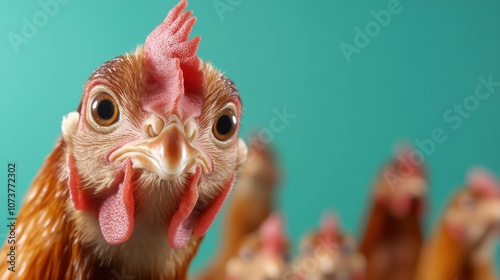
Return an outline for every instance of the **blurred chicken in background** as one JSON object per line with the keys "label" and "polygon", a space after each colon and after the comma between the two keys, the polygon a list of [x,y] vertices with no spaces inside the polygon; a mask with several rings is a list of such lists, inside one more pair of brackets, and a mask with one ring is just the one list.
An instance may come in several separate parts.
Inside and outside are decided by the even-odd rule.
{"label": "blurred chicken in background", "polygon": [[226,280],[243,280],[247,279],[258,280],[268,280],[281,279],[288,268],[289,244],[288,238],[285,232],[282,217],[278,214],[272,214],[264,221],[258,231],[247,236],[244,240],[239,250],[239,254],[229,260],[226,266]]}
{"label": "blurred chicken in background", "polygon": [[415,163],[413,158],[414,152],[407,148],[401,150],[393,161],[383,168],[374,189],[372,206],[368,213],[364,231],[361,239],[360,248],[367,261],[365,279],[382,280],[406,280],[413,279],[423,240],[421,223],[425,198],[427,190],[427,184],[423,167]]}
{"label": "blurred chicken in background", "polygon": [[363,255],[358,252],[355,239],[341,231],[337,218],[332,214],[328,214],[324,216],[320,229],[311,232],[304,236],[300,243],[299,254],[289,271],[284,279],[324,280],[359,280],[364,279],[363,276],[365,268],[365,259]]}
{"label": "blurred chicken in background", "polygon": [[241,172],[241,175],[234,188],[231,199],[228,204],[222,236],[220,248],[213,262],[195,278],[201,280],[223,279],[225,274],[225,269],[227,261],[231,258],[237,255],[244,239],[251,233],[257,231],[262,223],[270,214],[274,209],[274,202],[277,185],[279,184],[280,172],[276,158],[271,148],[260,137],[254,136],[250,139],[247,161]]}
{"label": "blurred chicken in background", "polygon": [[416,280],[441,280],[445,279],[484,280],[494,280],[499,279],[495,272],[494,265],[494,257],[495,245],[500,234],[500,191],[499,182],[491,175],[483,170],[473,170],[469,175],[467,186],[461,190],[454,196],[446,209],[434,235],[429,240],[423,251],[418,269]]}
{"label": "blurred chicken in background", "polygon": [[248,160],[241,173],[241,178],[236,186],[227,211],[221,248],[215,260],[198,279],[215,279],[238,280],[250,279],[335,280],[497,280],[494,264],[494,253],[496,241],[500,235],[500,183],[485,170],[476,170],[470,173],[467,186],[455,195],[448,206],[438,227],[425,248],[422,226],[428,189],[427,177],[423,166],[415,161],[416,152],[408,148],[399,150],[394,159],[383,167],[376,181],[372,195],[372,201],[362,233],[359,250],[355,239],[343,232],[335,215],[329,214],[324,216],[320,228],[305,235],[298,245],[298,254],[292,264],[287,261],[289,244],[283,228],[283,221],[279,215],[273,215],[276,186],[279,182],[280,172],[272,150],[260,138],[253,138],[249,145]]}

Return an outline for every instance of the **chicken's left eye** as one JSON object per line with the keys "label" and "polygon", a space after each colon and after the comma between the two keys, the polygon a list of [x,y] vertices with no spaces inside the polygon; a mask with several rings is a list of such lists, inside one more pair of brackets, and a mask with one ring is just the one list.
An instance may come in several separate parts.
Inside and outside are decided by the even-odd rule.
{"label": "chicken's left eye", "polygon": [[225,141],[229,140],[236,130],[237,126],[237,119],[236,115],[232,109],[226,109],[219,115],[214,124],[213,129],[213,133],[216,139],[220,141]]}
{"label": "chicken's left eye", "polygon": [[93,120],[99,125],[104,126],[109,126],[116,122],[118,119],[119,114],[119,110],[117,105],[113,97],[107,93],[103,92],[97,94],[94,98],[91,105],[91,111]]}

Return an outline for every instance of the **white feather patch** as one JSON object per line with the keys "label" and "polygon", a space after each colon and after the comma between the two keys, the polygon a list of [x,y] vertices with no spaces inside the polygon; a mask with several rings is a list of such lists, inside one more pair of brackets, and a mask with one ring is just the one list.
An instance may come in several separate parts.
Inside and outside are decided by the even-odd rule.
{"label": "white feather patch", "polygon": [[64,140],[64,141],[69,142],[71,137],[75,134],[77,129],[78,123],[80,116],[78,112],[71,112],[67,114],[67,115],[63,117],[62,124],[62,136]]}

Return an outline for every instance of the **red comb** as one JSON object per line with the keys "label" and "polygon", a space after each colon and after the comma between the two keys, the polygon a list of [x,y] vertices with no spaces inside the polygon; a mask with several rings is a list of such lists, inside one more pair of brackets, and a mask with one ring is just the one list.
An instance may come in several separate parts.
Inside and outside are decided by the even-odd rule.
{"label": "red comb", "polygon": [[268,253],[272,255],[277,255],[279,256],[284,254],[286,249],[286,245],[287,239],[286,235],[284,231],[284,224],[281,215],[277,214],[271,214],[263,223],[260,228],[260,234],[263,244],[263,250]]}
{"label": "red comb", "polygon": [[274,160],[274,153],[272,148],[262,136],[258,133],[253,133],[249,138],[248,142],[248,146],[249,152],[254,152],[258,154],[262,155],[271,160]]}
{"label": "red comb", "polygon": [[415,153],[417,153],[410,144],[401,145],[397,150],[396,155],[396,161],[398,172],[401,172],[404,177],[411,176],[415,176],[424,177],[425,173],[424,169],[421,163],[417,162],[418,158]]}
{"label": "red comb", "polygon": [[259,133],[253,133],[249,138],[249,142],[248,140],[249,145],[249,149],[250,148],[256,151],[266,151],[268,148],[267,144],[265,140],[262,136],[259,135]]}
{"label": "red comb", "polygon": [[338,232],[338,219],[336,215],[332,213],[328,213],[323,216],[321,226],[320,233],[323,239],[327,242],[335,242]]}
{"label": "red comb", "polygon": [[484,195],[488,197],[496,197],[500,196],[500,184],[497,178],[485,169],[481,168],[475,168],[470,170],[468,174],[468,181],[470,186]]}
{"label": "red comb", "polygon": [[145,48],[146,64],[145,62],[146,82],[145,107],[155,112],[176,112],[182,115],[186,113],[195,113],[201,110],[201,98],[196,95],[201,94],[203,81],[202,62],[196,54],[200,41],[200,37],[188,38],[196,20],[191,11],[183,12],[188,4],[186,0],[181,0],[175,7],[171,9],[164,21],[151,32],[146,39]]}

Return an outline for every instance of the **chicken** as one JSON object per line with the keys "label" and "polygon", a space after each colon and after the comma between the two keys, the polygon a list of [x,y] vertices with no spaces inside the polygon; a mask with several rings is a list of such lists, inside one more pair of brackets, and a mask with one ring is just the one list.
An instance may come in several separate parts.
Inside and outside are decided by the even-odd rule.
{"label": "chicken", "polygon": [[264,220],[269,216],[274,207],[274,198],[280,175],[280,171],[277,165],[276,159],[270,147],[266,145],[264,141],[258,137],[252,137],[249,144],[247,161],[243,167],[227,207],[227,214],[221,240],[220,247],[216,256],[210,265],[199,274],[196,279],[203,280],[220,279],[224,279],[226,263],[229,259],[237,255],[244,239],[247,235],[256,231]]}
{"label": "chicken", "polygon": [[271,214],[262,224],[258,231],[247,236],[243,242],[238,255],[230,259],[226,266],[226,280],[243,280],[247,279],[258,280],[268,280],[281,279],[288,267],[288,251],[289,247],[288,238],[285,233],[282,219],[280,215],[276,214]]}
{"label": "chicken", "polygon": [[495,245],[500,235],[500,184],[495,178],[484,170],[477,169],[470,172],[467,185],[456,194],[448,205],[438,225],[435,233],[425,246],[419,264],[416,280],[440,280],[444,279],[477,280],[494,280],[499,279],[494,268],[494,259]]}
{"label": "chicken", "polygon": [[303,237],[300,243],[299,255],[294,262],[285,279],[324,280],[362,280],[365,268],[365,258],[358,250],[356,242],[354,238],[342,232],[334,215],[329,214],[325,216],[320,229],[311,232]]}
{"label": "chicken", "polygon": [[413,157],[414,153],[408,148],[400,151],[395,160],[384,167],[376,183],[372,205],[368,215],[364,231],[361,238],[360,249],[367,261],[365,275],[365,279],[382,280],[407,280],[413,278],[423,240],[423,236],[421,223],[424,208],[427,185],[423,167],[417,163]]}
{"label": "chicken", "polygon": [[[246,155],[246,145],[238,136],[242,108],[239,94],[234,84],[211,65],[195,56],[201,38],[187,39],[195,22],[191,11],[183,12],[188,2],[182,0],[168,14],[165,20],[148,35],[144,46],[106,62],[94,71],[86,83],[79,108],[65,117],[62,124],[62,136],[35,178],[17,218],[17,239],[15,247],[18,260],[14,272],[8,271],[5,262],[1,262],[1,279],[112,279],[117,274],[138,279],[185,279],[188,266],[203,236],[209,228],[231,189],[238,169],[244,162]],[[1,253],[5,256],[12,245],[5,243]]]}

